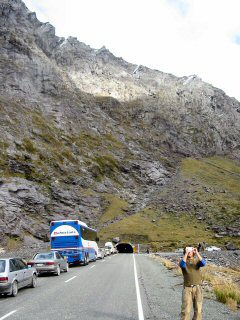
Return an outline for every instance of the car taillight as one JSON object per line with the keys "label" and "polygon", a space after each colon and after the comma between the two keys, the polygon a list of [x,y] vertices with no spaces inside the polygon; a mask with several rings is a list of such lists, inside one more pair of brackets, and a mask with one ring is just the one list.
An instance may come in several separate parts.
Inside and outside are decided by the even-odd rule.
{"label": "car taillight", "polygon": [[8,277],[0,277],[0,281],[1,283],[6,282],[8,282]]}
{"label": "car taillight", "polygon": [[32,262],[28,262],[27,265],[32,266],[35,264]]}
{"label": "car taillight", "polygon": [[54,262],[47,262],[44,264],[49,265],[54,265]]}

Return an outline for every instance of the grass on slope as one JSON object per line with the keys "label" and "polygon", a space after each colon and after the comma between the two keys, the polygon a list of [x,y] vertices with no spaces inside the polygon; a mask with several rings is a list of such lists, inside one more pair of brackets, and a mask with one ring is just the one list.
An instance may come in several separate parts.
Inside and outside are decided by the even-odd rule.
{"label": "grass on slope", "polygon": [[[212,223],[221,224],[219,225],[234,224],[235,219],[239,218],[240,212],[240,164],[227,158],[219,157],[213,157],[206,159],[198,160],[190,158],[183,160],[181,170],[183,177],[189,178],[199,183],[198,187],[195,187],[195,192],[191,194],[192,202],[205,204],[205,215]],[[202,187],[209,188],[208,192]]]}
{"label": "grass on slope", "polygon": [[106,205],[104,214],[101,216],[100,221],[101,222],[105,222],[113,219],[123,214],[127,208],[128,206],[128,202],[115,196],[110,194],[106,194],[105,196],[106,202],[107,200],[107,205]]}
{"label": "grass on slope", "polygon": [[153,210],[145,209],[145,210],[109,225],[100,230],[100,237],[103,241],[114,237],[119,236],[122,241],[129,241],[133,243],[148,243],[157,250],[162,249],[181,247],[185,244],[196,244],[203,241],[215,243],[214,235],[211,231],[205,230],[206,226],[202,223],[199,223],[195,217],[191,217],[191,220],[186,214],[177,218],[170,214],[165,214],[162,218],[157,218],[157,213]]}
{"label": "grass on slope", "polygon": [[182,172],[184,176],[191,177],[196,177],[201,181],[211,186],[221,188],[234,193],[239,193],[240,181],[240,164],[229,159],[221,157],[213,157],[206,159],[198,160],[190,158],[183,160],[182,165]]}
{"label": "grass on slope", "polygon": [[[189,184],[184,185],[185,191],[189,189],[193,191],[189,193],[184,193],[189,201],[193,204],[199,204],[205,217],[205,221],[197,221],[195,209],[193,209],[188,212],[176,214],[166,213],[158,209],[154,210],[148,208],[138,213],[111,224],[100,230],[100,237],[105,240],[118,236],[124,241],[129,241],[135,243],[146,243],[151,244],[154,249],[165,249],[181,247],[185,244],[191,244],[195,245],[199,242],[205,241],[210,245],[217,245],[224,246],[227,242],[240,243],[237,237],[228,237],[216,238],[213,231],[209,230],[207,227],[209,223],[225,226],[230,224],[233,225],[239,216],[240,208],[240,167],[238,163],[229,159],[221,157],[212,157],[199,160],[190,158],[183,160],[181,166],[181,173],[182,180],[187,179],[194,182],[193,186]],[[113,209],[117,216],[119,211]],[[103,221],[109,219],[104,216]],[[180,202],[182,199],[174,199]],[[174,187],[178,188],[177,183]],[[111,217],[113,213],[109,215]]]}

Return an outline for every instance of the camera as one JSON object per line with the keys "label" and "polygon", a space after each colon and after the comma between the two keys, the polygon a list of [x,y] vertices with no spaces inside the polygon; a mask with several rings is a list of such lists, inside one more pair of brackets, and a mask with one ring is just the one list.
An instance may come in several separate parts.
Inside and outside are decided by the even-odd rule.
{"label": "camera", "polygon": [[192,247],[186,247],[186,252],[193,252],[194,248]]}

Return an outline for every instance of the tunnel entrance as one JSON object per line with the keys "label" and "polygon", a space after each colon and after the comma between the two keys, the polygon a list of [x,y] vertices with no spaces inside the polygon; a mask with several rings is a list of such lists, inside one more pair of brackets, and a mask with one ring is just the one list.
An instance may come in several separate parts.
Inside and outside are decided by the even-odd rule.
{"label": "tunnel entrance", "polygon": [[129,243],[120,243],[116,246],[119,253],[133,253],[133,248],[131,244]]}

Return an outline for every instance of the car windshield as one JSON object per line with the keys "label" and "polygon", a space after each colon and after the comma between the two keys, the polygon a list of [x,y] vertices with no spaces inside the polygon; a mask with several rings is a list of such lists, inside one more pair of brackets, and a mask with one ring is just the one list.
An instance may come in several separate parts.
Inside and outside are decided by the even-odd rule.
{"label": "car windshield", "polygon": [[34,260],[43,260],[54,259],[54,253],[50,252],[51,253],[39,253],[35,255]]}
{"label": "car windshield", "polygon": [[5,260],[0,260],[0,273],[5,271],[5,267],[6,263]]}

